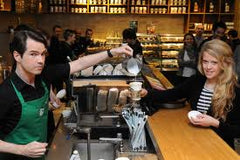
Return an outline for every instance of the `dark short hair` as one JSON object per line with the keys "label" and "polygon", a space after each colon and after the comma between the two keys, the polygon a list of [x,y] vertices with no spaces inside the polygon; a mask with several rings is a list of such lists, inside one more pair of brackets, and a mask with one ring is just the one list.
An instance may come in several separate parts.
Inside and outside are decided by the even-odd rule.
{"label": "dark short hair", "polygon": [[45,47],[47,47],[47,42],[43,35],[41,33],[34,30],[23,30],[16,32],[16,33],[13,38],[12,42],[10,44],[10,51],[12,55],[14,51],[16,51],[21,55],[23,55],[26,50],[26,42],[28,38],[32,39],[43,44],[44,44]]}
{"label": "dark short hair", "polygon": [[[13,55],[13,52],[16,51],[22,56],[26,50],[26,42],[28,38],[32,39],[43,44],[44,44],[45,47],[47,47],[47,42],[43,35],[39,32],[38,32],[33,29],[31,30],[20,30],[15,33],[12,41],[11,42],[9,46],[10,53]],[[12,71],[13,72],[14,72],[16,68],[16,62],[13,58]]]}
{"label": "dark short hair", "polygon": [[227,28],[226,24],[224,22],[220,21],[219,22],[215,22],[213,25],[212,31],[213,29],[214,33],[217,29],[218,28],[222,28],[226,30]]}
{"label": "dark short hair", "polygon": [[61,26],[59,25],[55,25],[53,26],[53,30],[54,32],[56,28],[61,28]]}
{"label": "dark short hair", "polygon": [[70,29],[66,29],[63,34],[64,39],[67,40],[69,36],[73,36],[71,35],[75,34],[75,31]]}
{"label": "dark short hair", "polygon": [[229,29],[228,35],[234,37],[232,38],[237,38],[238,37],[238,33],[235,29],[231,29],[230,31]]}
{"label": "dark short hair", "polygon": [[18,24],[14,30],[16,32],[26,30],[34,31],[33,27],[30,26],[25,24],[19,24],[19,26]]}
{"label": "dark short hair", "polygon": [[122,33],[123,39],[136,39],[137,38],[136,33],[132,28],[129,28],[125,29]]}
{"label": "dark short hair", "polygon": [[93,30],[89,28],[87,28],[85,32],[85,34],[86,36],[89,31],[92,32],[93,32]]}

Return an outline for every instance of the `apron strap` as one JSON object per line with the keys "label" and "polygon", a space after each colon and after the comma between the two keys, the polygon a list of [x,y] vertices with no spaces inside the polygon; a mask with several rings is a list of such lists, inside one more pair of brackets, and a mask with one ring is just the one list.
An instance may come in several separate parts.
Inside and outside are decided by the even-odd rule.
{"label": "apron strap", "polygon": [[[18,91],[16,87],[12,81],[13,80],[10,80],[13,87],[17,94],[20,101],[21,102],[25,102],[23,97],[21,93],[21,92]],[[41,81],[42,84],[44,88],[45,92],[45,94],[48,93],[48,89],[44,81]]]}
{"label": "apron strap", "polygon": [[17,89],[12,81],[13,80],[10,80],[13,87],[20,101],[21,102],[25,102],[23,96],[22,95]]}

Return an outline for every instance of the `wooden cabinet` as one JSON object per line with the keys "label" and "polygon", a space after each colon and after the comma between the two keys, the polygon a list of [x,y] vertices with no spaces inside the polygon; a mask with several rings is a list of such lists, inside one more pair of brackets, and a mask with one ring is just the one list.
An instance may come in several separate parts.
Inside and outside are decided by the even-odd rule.
{"label": "wooden cabinet", "polygon": [[30,13],[30,14],[34,13],[38,13],[42,12],[42,5],[43,7],[42,1],[45,1],[43,0],[0,0],[0,12],[4,11],[5,12],[10,12],[10,11],[14,13],[14,12],[19,13]]}
{"label": "wooden cabinet", "polygon": [[53,13],[62,13],[69,12],[68,9],[70,7],[68,2],[70,1],[66,0],[48,0],[48,12]]}
{"label": "wooden cabinet", "polygon": [[59,12],[76,13],[87,14],[91,13],[96,14],[146,14],[169,15],[180,15],[184,16],[185,22],[185,27],[184,32],[194,32],[195,26],[199,23],[203,23],[206,35],[211,33],[213,22],[221,20],[227,23],[228,29],[233,28],[234,12],[234,8],[235,0],[48,0],[49,8],[48,12],[52,13]]}
{"label": "wooden cabinet", "polygon": [[221,20],[225,22],[230,30],[234,25],[234,10],[237,0],[0,0],[0,11],[16,11],[16,13],[39,13],[43,12],[52,13],[63,13],[86,14],[126,14],[149,15],[154,15],[179,16],[179,15],[184,17],[184,32],[193,32],[197,23],[203,23],[206,34],[211,34],[213,22]]}
{"label": "wooden cabinet", "polygon": [[11,1],[9,0],[0,0],[0,11],[11,11]]}

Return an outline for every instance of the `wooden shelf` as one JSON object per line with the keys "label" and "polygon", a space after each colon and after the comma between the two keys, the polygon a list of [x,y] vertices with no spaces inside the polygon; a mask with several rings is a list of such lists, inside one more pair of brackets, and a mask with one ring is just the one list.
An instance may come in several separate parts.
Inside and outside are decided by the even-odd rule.
{"label": "wooden shelf", "polygon": [[[222,21],[227,22],[226,20],[230,20],[228,21],[232,22],[234,18],[234,5],[236,1],[236,0],[229,1],[221,0],[213,0],[215,1],[209,0],[199,0],[198,2],[200,3],[199,6],[201,13],[197,12],[199,13],[190,12],[188,16],[187,21],[185,24],[186,27],[187,25],[185,32],[194,31],[193,27],[195,27],[194,24],[197,23],[202,23],[206,25],[211,25],[216,21],[224,20]],[[214,7],[213,11],[215,12],[209,12],[209,6],[210,2],[213,2]],[[230,12],[225,12],[225,2],[229,2],[229,6]],[[189,1],[189,5],[192,12],[193,9],[193,1],[191,0]]]}

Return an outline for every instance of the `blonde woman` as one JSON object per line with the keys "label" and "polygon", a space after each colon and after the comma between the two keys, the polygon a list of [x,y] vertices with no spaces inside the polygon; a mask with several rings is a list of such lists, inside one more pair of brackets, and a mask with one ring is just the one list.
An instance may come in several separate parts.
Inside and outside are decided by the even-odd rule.
{"label": "blonde woman", "polygon": [[197,116],[197,117],[190,120],[193,125],[205,127],[210,127],[220,136],[233,148],[233,139],[240,136],[240,89],[237,84],[236,74],[234,71],[234,65],[232,53],[230,46],[226,43],[218,39],[214,39],[205,43],[202,48],[200,52],[198,65],[198,69],[201,75],[193,76],[188,80],[177,87],[169,90],[162,91],[154,90],[148,91],[144,89],[142,92],[142,96],[145,96],[144,99],[152,101],[153,99],[159,102],[165,102],[175,100],[182,98],[187,98],[193,110],[197,110],[203,113],[203,114]]}

